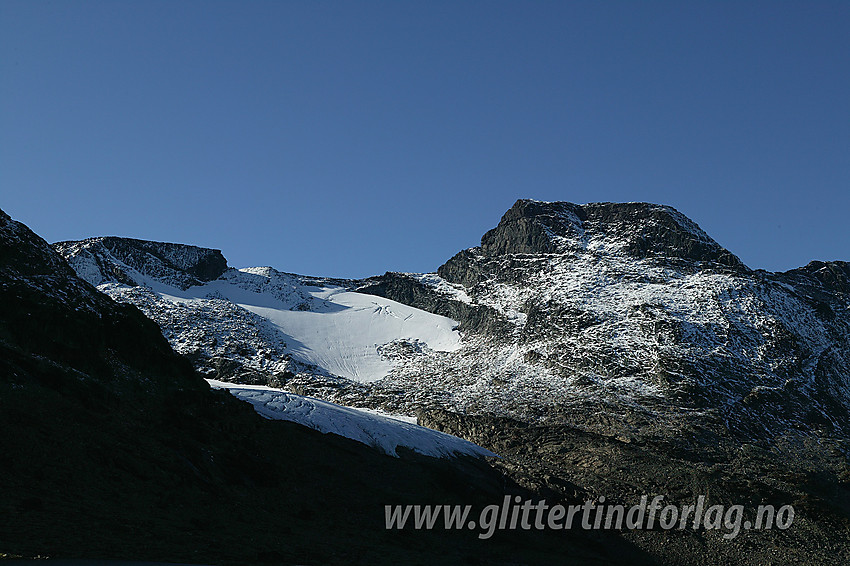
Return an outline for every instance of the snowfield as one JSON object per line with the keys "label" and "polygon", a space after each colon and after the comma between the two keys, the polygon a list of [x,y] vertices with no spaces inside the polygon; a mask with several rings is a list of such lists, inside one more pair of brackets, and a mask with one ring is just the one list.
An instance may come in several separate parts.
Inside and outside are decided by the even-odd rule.
{"label": "snowfield", "polygon": [[393,367],[393,363],[381,356],[379,348],[399,340],[423,343],[435,351],[456,351],[460,346],[460,336],[456,330],[458,322],[390,300],[337,288],[308,288],[306,292],[316,306],[308,310],[292,310],[291,306],[254,302],[267,300],[268,296],[250,294],[222,281],[215,281],[197,291],[204,292],[206,287],[214,288],[225,298],[247,310],[268,320],[289,337],[290,353],[299,360],[316,365],[335,375],[364,383],[378,380],[386,376]]}
{"label": "snowfield", "polygon": [[[93,258],[79,256],[71,262],[79,275],[118,300],[139,303],[142,293],[153,292],[145,301],[160,304],[145,312],[154,318],[153,311],[184,312],[183,316],[207,317],[209,310],[220,311],[237,307],[247,312],[230,314],[221,320],[244,319],[245,324],[258,327],[256,317],[260,317],[266,338],[261,341],[275,358],[286,356],[332,375],[368,384],[386,377],[397,364],[396,360],[381,351],[383,347],[407,343],[419,351],[452,352],[462,347],[456,321],[387,299],[357,292],[326,282],[315,282],[266,267],[227,270],[219,279],[183,289],[121,263],[122,269],[138,287],[112,281],[104,282],[100,267]],[[232,327],[215,336],[200,337],[222,345],[233,342],[236,335]],[[185,353],[178,338],[173,345],[180,353]],[[197,337],[185,341],[194,343]]]}
{"label": "snowfield", "polygon": [[215,389],[226,389],[238,399],[251,403],[259,414],[268,419],[291,421],[325,433],[331,433],[358,441],[392,456],[398,457],[397,448],[404,447],[424,455],[444,458],[465,455],[477,457],[489,457],[495,454],[468,441],[415,424],[415,418],[389,415],[376,411],[346,407],[264,386],[248,386],[212,380],[206,380]]}

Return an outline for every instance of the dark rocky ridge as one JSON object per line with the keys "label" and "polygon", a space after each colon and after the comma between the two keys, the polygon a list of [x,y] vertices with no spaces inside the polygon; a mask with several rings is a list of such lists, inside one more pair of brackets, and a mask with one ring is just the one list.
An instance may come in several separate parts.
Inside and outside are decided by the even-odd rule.
{"label": "dark rocky ridge", "polygon": [[126,387],[133,389],[145,387],[151,394],[184,390],[198,391],[207,389],[206,385],[199,381],[187,361],[174,353],[157,326],[132,305],[117,303],[77,277],[75,273],[49,245],[23,225],[12,220],[4,212],[0,216],[0,290],[4,294],[0,306],[0,338],[9,360],[35,349],[53,364],[59,364],[63,369],[54,373],[56,378],[70,373],[89,377],[84,381],[90,386],[120,397]]}
{"label": "dark rocky ridge", "polygon": [[463,332],[500,334],[505,332],[509,324],[498,311],[483,305],[471,305],[458,301],[449,300],[429,287],[402,273],[388,272],[383,275],[367,279],[354,287],[356,291],[383,297],[433,313],[460,321],[459,331]]}
{"label": "dark rocky ridge", "polygon": [[[96,285],[108,281],[115,281],[135,286],[134,278],[125,272],[128,268],[162,280],[182,289],[217,279],[227,270],[227,263],[220,250],[204,248],[190,245],[149,241],[110,236],[87,239],[81,242],[59,242],[53,245],[57,251],[66,256],[80,254],[76,256],[78,262],[92,262],[101,269],[87,271],[97,278],[88,282]],[[122,265],[115,263],[116,258]]]}
{"label": "dark rocky ridge", "polygon": [[778,275],[793,282],[806,285],[811,288],[811,281],[816,280],[828,291],[845,296],[850,295],[850,263],[843,261],[831,261],[827,262],[813,261],[805,266]]}

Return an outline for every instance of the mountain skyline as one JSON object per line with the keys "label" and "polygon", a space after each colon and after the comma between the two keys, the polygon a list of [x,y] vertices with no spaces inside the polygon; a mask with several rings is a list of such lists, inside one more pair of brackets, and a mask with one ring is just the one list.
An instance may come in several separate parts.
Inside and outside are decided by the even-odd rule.
{"label": "mountain skyline", "polygon": [[[174,240],[165,240],[154,237],[150,238],[140,238],[121,233],[92,235],[83,231],[83,237],[76,239],[49,240],[56,244],[89,240],[119,239],[126,240],[135,240],[141,243],[148,242],[159,244],[177,244],[181,246],[189,246],[217,252],[221,257],[218,261],[225,260],[229,267],[245,268],[252,267],[272,267],[280,269],[287,273],[319,277],[327,277],[343,279],[362,279],[385,272],[408,273],[434,273],[445,258],[431,270],[398,270],[390,268],[381,268],[379,263],[376,270],[355,276],[349,275],[339,275],[332,270],[328,273],[316,272],[307,272],[290,269],[286,261],[281,264],[275,264],[268,262],[243,263],[238,261],[234,262],[228,258],[234,257],[228,252],[228,245],[224,243],[221,248],[216,247],[208,242],[186,242]],[[828,257],[821,253],[816,253],[799,264],[789,264],[785,269],[770,269],[757,265],[753,265],[742,259],[742,263],[751,269],[779,273],[796,269],[804,266],[813,261],[845,261],[844,257]],[[583,203],[577,206],[585,206],[613,204],[618,205],[637,205],[666,206],[681,214],[679,210],[666,204],[643,201],[625,201],[619,202],[605,201]],[[526,198],[519,198],[516,202],[528,201],[550,204],[569,201],[548,201]],[[476,241],[472,245],[455,249],[454,251],[475,247],[480,242]],[[729,250],[734,250],[734,247],[722,246]],[[485,227],[481,232],[482,234],[489,228]],[[691,216],[683,215],[690,220]],[[698,229],[702,225],[697,223]]]}
{"label": "mountain skyline", "polygon": [[583,205],[520,199],[481,237],[479,246],[458,251],[431,274],[385,272],[360,280],[289,274],[270,267],[231,268],[218,250],[111,237],[53,244],[82,278],[119,301],[134,304],[159,323],[174,349],[193,360],[200,373],[219,380],[282,387],[352,406],[362,405],[410,415],[423,408],[440,407],[473,414],[479,411],[531,421],[576,418],[586,427],[583,404],[602,402],[632,424],[610,433],[630,435],[652,423],[647,414],[711,431],[767,431],[769,438],[803,422],[843,430],[846,411],[845,373],[850,364],[846,340],[846,282],[850,273],[847,262],[811,262],[787,272],[752,270],[686,216],[672,207],[645,203],[596,203]]}

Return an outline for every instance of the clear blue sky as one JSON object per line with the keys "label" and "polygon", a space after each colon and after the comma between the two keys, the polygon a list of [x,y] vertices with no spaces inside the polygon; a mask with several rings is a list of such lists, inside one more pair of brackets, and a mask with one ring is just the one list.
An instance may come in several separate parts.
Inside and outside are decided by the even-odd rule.
{"label": "clear blue sky", "polygon": [[647,201],[674,205],[752,267],[783,271],[817,259],[850,259],[850,2],[541,2],[391,1],[280,2],[0,0],[0,207],[51,241],[99,235],[120,235],[221,248],[232,266],[267,265],[298,273],[341,276],[433,270],[458,250],[475,245],[517,198],[575,201]]}

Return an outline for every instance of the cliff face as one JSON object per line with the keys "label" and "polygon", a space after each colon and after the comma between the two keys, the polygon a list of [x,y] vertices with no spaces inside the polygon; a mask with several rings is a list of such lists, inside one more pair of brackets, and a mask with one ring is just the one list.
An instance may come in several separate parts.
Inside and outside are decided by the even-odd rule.
{"label": "cliff face", "polygon": [[[482,237],[481,246],[475,250],[483,256],[493,258],[511,255],[560,254],[578,250],[598,249],[602,243],[608,250],[622,253],[635,259],[662,258],[668,261],[682,260],[687,262],[712,263],[746,270],[740,260],[713,240],[692,221],[671,207],[644,203],[594,203],[583,205],[561,202],[544,202],[520,199],[506,212],[497,226]],[[485,274],[476,272],[469,264],[469,250],[457,255],[440,268],[438,274],[450,281],[465,284],[478,283]]]}

